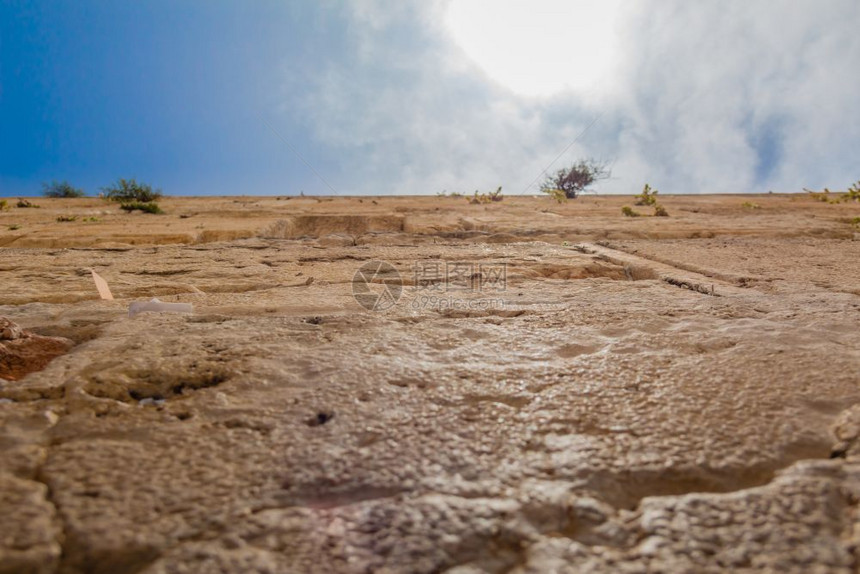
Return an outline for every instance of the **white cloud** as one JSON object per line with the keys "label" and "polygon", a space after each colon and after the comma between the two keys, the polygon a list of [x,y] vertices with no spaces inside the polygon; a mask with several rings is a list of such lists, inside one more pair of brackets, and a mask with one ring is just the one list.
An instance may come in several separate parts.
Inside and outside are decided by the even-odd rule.
{"label": "white cloud", "polygon": [[515,92],[527,96],[540,96],[566,89],[589,90],[611,72],[616,60],[617,36],[614,24],[618,19],[619,0],[531,0],[526,4],[520,0],[494,0],[489,11],[486,0],[457,0],[451,3],[445,15],[445,21],[456,43],[492,77]]}
{"label": "white cloud", "polygon": [[655,1],[643,4],[628,18],[622,106],[632,123],[622,134],[619,156],[640,157],[667,189],[675,192],[798,190],[804,185],[845,185],[858,178],[858,165],[847,151],[860,145],[860,111],[851,99],[860,87],[860,74],[855,64],[860,58],[860,41],[852,31],[854,22],[860,21],[860,4],[851,1],[795,2],[736,1],[691,3]]}
{"label": "white cloud", "polygon": [[[315,140],[336,156],[343,168],[336,185],[342,193],[429,193],[505,187],[506,193],[519,193],[568,145],[596,114],[603,113],[598,124],[553,167],[586,155],[615,160],[614,179],[601,185],[600,192],[632,193],[647,181],[667,193],[795,191],[805,186],[843,187],[860,178],[856,150],[860,148],[860,109],[855,102],[860,89],[860,38],[853,28],[860,19],[860,4],[853,0],[803,1],[728,0],[694,2],[659,0],[622,3],[617,76],[601,90],[583,94],[566,92],[543,98],[524,97],[493,81],[477,64],[469,60],[445,28],[446,1],[385,4],[378,0],[361,0],[345,8],[347,51],[320,69],[303,71],[302,91],[289,91],[288,109],[302,119]],[[559,74],[569,73],[560,61]],[[494,25],[490,14],[485,25]]]}

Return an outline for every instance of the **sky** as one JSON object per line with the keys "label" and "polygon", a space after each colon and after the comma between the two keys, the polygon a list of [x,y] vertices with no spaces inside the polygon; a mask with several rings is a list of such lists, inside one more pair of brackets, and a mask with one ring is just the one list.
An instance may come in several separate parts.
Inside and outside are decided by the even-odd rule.
{"label": "sky", "polygon": [[64,179],[92,194],[121,177],[147,182],[171,195],[320,195],[469,193],[503,186],[505,195],[536,193],[544,175],[586,157],[610,164],[613,176],[593,188],[598,193],[638,193],[646,182],[665,193],[801,192],[803,188],[840,190],[860,179],[860,34],[860,3],[856,0],[425,0],[146,0],[0,0],[0,196],[38,195],[44,182]]}

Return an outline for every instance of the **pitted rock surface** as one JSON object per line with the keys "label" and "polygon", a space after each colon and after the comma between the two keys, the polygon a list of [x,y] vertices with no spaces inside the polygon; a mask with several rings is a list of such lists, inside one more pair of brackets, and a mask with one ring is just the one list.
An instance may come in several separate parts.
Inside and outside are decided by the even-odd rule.
{"label": "pitted rock surface", "polygon": [[[120,219],[106,221],[103,239],[62,236],[64,228],[50,225],[1,251],[0,347],[56,338],[65,349],[35,370],[0,383],[0,572],[126,573],[241,572],[516,574],[555,572],[856,572],[858,561],[860,394],[860,307],[855,278],[860,248],[844,221],[852,205],[830,206],[775,196],[756,199],[763,207],[752,214],[731,197],[665,198],[671,217],[624,221],[613,198],[585,198],[560,206],[530,198],[512,198],[486,208],[447,198],[356,198],[273,200],[167,200],[163,219],[147,219],[121,242]],[[363,263],[387,261],[402,278],[402,297],[385,312],[368,311],[353,298],[353,279]],[[194,315],[126,314],[130,301],[153,298],[194,304]],[[502,265],[506,281],[501,289],[463,289],[474,273]],[[429,281],[421,272],[433,263],[474,272],[451,282]],[[212,228],[182,244],[167,237],[196,218]],[[109,282],[116,300],[101,301],[92,283],[91,267]],[[390,275],[368,280],[369,288],[383,290]]]}
{"label": "pitted rock surface", "polygon": [[11,381],[19,379],[28,374],[42,369],[55,358],[67,352],[74,345],[73,341],[60,337],[47,337],[36,335],[24,330],[20,326],[6,318],[0,316],[0,380],[5,379]]}

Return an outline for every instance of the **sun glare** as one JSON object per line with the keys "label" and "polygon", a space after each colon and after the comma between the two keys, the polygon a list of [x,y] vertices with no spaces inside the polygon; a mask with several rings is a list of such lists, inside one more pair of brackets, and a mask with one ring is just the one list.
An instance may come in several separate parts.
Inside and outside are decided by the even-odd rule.
{"label": "sun glare", "polygon": [[523,96],[547,96],[568,89],[583,93],[601,85],[614,62],[617,42],[615,30],[620,0],[452,0],[446,15],[446,24],[457,44],[495,81]]}

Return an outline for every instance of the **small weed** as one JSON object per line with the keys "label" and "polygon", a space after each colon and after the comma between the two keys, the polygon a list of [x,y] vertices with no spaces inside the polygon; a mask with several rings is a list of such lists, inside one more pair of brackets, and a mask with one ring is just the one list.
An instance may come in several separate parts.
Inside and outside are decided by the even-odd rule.
{"label": "small weed", "polygon": [[11,231],[15,231],[20,229],[21,227],[21,226],[17,224],[13,224],[8,226],[8,230]]}
{"label": "small weed", "polygon": [[495,192],[481,193],[475,189],[474,196],[468,199],[469,204],[483,204],[502,201],[504,198],[502,194],[502,188],[500,185]]}
{"label": "small weed", "polygon": [[846,201],[853,201],[860,202],[860,180],[848,188],[847,192]]}
{"label": "small weed", "polygon": [[73,222],[77,220],[77,216],[71,216],[61,215],[56,218],[57,223],[58,222]]}
{"label": "small weed", "polygon": [[585,159],[577,162],[569,167],[560,169],[554,174],[547,174],[545,181],[540,185],[541,192],[548,194],[558,201],[557,194],[562,193],[566,199],[574,199],[590,186],[600,180],[610,178],[611,172],[607,164],[593,159]]}
{"label": "small weed", "polygon": [[827,197],[830,193],[829,189],[825,188],[822,192],[817,192],[804,188],[804,190],[808,193],[810,198],[816,201],[824,202],[828,202],[829,198]]}
{"label": "small weed", "polygon": [[654,211],[654,216],[661,217],[667,217],[670,215],[669,214],[664,207],[658,204],[654,204],[655,213]]}
{"label": "small weed", "polygon": [[124,203],[120,206],[122,210],[129,212],[137,210],[147,213],[154,214],[159,214],[163,213],[157,203],[153,202],[141,202],[137,201],[135,202]]}
{"label": "small weed", "polygon": [[741,207],[746,209],[755,210],[759,209],[762,207],[760,205],[752,202],[742,202]]}
{"label": "small weed", "polygon": [[851,220],[851,224],[855,227],[859,229],[860,229],[860,217],[855,217]]}
{"label": "small weed", "polygon": [[0,200],[0,211],[6,211],[10,209],[10,207],[8,205],[6,200]]}
{"label": "small weed", "polygon": [[84,222],[100,222],[101,220],[97,217],[91,216],[93,217],[88,217],[83,219]]}
{"label": "small weed", "polygon": [[50,183],[42,183],[42,195],[49,198],[78,198],[83,197],[87,194],[81,189],[75,188],[66,181],[60,182],[54,181]]}
{"label": "small weed", "polygon": [[40,206],[33,203],[25,199],[19,199],[16,205],[16,207],[21,208],[39,208]]}
{"label": "small weed", "polygon": [[143,183],[139,183],[133,178],[128,180],[121,178],[111,186],[102,188],[102,195],[105,199],[122,203],[147,202],[154,202],[162,197],[161,190],[153,190],[150,185]]}
{"label": "small weed", "polygon": [[624,216],[629,217],[639,217],[640,215],[639,213],[634,210],[629,206],[623,206],[621,211]]}
{"label": "small weed", "polygon": [[640,206],[649,206],[656,205],[657,201],[657,195],[659,191],[650,187],[650,185],[646,183],[642,191],[639,195],[635,196],[636,200],[635,205]]}
{"label": "small weed", "polygon": [[568,199],[567,195],[563,190],[559,189],[551,188],[547,188],[542,191],[547,194],[558,203],[564,203]]}
{"label": "small weed", "polygon": [[845,192],[832,192],[828,188],[824,188],[821,192],[817,192],[804,188],[804,189],[813,200],[829,204],[837,204],[850,201],[860,201],[860,181],[854,184]]}

